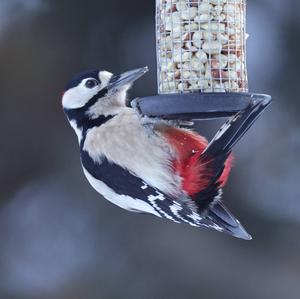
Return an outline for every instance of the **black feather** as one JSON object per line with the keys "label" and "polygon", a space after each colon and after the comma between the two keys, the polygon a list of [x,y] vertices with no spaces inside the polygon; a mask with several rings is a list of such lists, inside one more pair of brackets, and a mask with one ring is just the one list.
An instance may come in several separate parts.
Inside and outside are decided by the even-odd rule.
{"label": "black feather", "polygon": [[84,72],[83,72],[77,75],[71,79],[65,87],[65,91],[67,91],[67,90],[77,86],[82,82],[82,80],[89,78],[93,78],[99,81],[99,70],[89,70]]}
{"label": "black feather", "polygon": [[225,167],[225,163],[233,147],[249,129],[255,121],[262,113],[271,102],[267,99],[266,101],[253,103],[246,109],[238,113],[224,124],[210,143],[200,158],[202,163],[205,163],[208,170],[212,175],[207,187],[199,193],[197,195],[195,199],[199,209],[200,213],[204,214],[214,223],[219,225],[227,232],[235,236],[246,239],[250,239],[251,238],[237,220],[221,202],[221,193],[219,180]]}

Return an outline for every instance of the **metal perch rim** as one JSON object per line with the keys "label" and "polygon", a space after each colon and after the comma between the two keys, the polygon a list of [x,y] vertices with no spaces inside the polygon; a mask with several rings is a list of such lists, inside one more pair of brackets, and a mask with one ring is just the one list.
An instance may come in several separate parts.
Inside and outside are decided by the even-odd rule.
{"label": "metal perch rim", "polygon": [[165,94],[157,95],[134,99],[130,104],[137,109],[140,114],[151,117],[161,117],[165,119],[197,120],[220,118],[228,117],[233,115],[253,104],[258,101],[262,102],[263,101],[269,102],[272,100],[271,95],[251,93],[192,93],[188,94]]}

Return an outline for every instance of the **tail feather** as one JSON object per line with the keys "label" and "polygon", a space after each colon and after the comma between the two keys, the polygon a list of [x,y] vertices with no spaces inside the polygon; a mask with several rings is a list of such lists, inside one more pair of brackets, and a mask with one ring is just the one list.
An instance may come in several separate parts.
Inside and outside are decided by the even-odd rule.
{"label": "tail feather", "polygon": [[251,240],[252,239],[251,235],[249,235],[240,223],[231,213],[224,205],[222,202],[218,202],[211,207],[210,207],[208,211],[207,212],[207,219],[211,220],[214,223],[222,227],[224,232],[231,235],[241,239],[247,240]]}
{"label": "tail feather", "polygon": [[266,100],[262,102],[257,102],[252,104],[246,109],[238,113],[226,122],[221,128],[209,144],[205,150],[202,154],[203,157],[214,157],[231,151],[234,145],[238,142],[267,107],[270,103],[270,100]]}
{"label": "tail feather", "polygon": [[205,211],[214,205],[220,197],[218,192],[223,186],[227,178],[223,175],[227,165],[233,147],[249,129],[255,121],[267,107],[270,103],[270,100],[266,100],[262,102],[256,102],[252,104],[246,109],[238,113],[223,125],[222,127],[208,145],[200,157],[201,163],[205,163],[208,172],[211,176],[208,184],[206,188],[197,194],[196,201],[199,207],[200,211]]}

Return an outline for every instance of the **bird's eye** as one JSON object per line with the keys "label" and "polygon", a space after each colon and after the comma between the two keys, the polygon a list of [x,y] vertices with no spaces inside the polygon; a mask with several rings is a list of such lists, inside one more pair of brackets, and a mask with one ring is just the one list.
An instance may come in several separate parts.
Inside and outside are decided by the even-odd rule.
{"label": "bird's eye", "polygon": [[85,85],[87,88],[91,89],[97,86],[99,83],[96,79],[90,79],[86,81]]}

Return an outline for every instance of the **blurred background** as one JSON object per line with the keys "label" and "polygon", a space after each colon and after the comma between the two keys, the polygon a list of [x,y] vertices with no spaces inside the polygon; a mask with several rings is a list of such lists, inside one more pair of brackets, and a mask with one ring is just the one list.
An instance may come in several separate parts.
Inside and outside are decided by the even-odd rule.
{"label": "blurred background", "polygon": [[[299,87],[300,47],[300,2],[289,0],[248,0],[248,67],[251,91],[272,94],[274,98],[273,104],[235,148],[236,164],[224,197],[227,204],[254,237],[252,242],[241,241],[219,233],[166,222],[157,218],[128,213],[106,202],[88,185],[80,166],[77,139],[66,121],[61,108],[61,93],[67,80],[77,72],[94,67],[107,69],[116,73],[137,67],[148,65],[152,71],[136,84],[131,93],[131,97],[156,94],[156,75],[154,1],[129,0],[125,1],[77,0],[1,0],[0,5],[0,121],[1,125],[0,252],[0,299],[171,298],[241,298],[245,299],[266,298],[300,298],[300,214],[299,163],[300,141],[299,97],[297,91]],[[211,137],[221,122],[204,122],[199,124],[200,132]]]}

